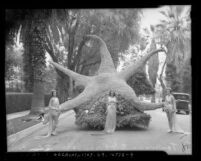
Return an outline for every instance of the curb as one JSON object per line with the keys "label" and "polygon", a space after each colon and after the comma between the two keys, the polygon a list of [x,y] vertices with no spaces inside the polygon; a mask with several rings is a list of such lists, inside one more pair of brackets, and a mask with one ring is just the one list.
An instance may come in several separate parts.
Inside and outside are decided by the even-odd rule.
{"label": "curb", "polygon": [[[44,125],[40,123],[37,124],[32,126],[16,133],[9,136],[7,136],[7,146],[9,146],[14,143],[18,141],[23,138],[28,136],[35,132],[37,130],[41,130],[39,129],[44,128]],[[73,114],[74,112],[75,111],[71,110],[67,112],[62,114],[61,115],[59,119],[61,119],[66,116],[69,115]]]}

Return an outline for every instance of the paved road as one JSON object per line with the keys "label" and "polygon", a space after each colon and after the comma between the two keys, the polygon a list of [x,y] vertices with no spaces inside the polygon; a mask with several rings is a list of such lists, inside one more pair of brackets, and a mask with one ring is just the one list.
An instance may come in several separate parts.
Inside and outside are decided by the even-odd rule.
{"label": "paved road", "polygon": [[[37,136],[41,135],[45,135],[47,131],[47,126],[44,127],[44,129],[39,130],[17,142],[8,147],[8,151],[85,151],[90,150],[94,151],[107,150],[161,150],[165,151],[169,154],[191,154],[191,134],[185,135],[180,134],[176,133],[173,134],[167,133],[168,128],[168,124],[166,114],[159,109],[154,111],[147,111],[152,117],[149,128],[146,130],[141,130],[137,129],[131,130],[126,129],[122,130],[117,130],[114,134],[104,135],[92,135],[100,133],[98,131],[94,131],[84,130],[77,127],[74,122],[75,120],[74,114],[68,116],[61,119],[59,123],[58,132],[58,136],[53,136],[49,138],[38,139]],[[191,115],[182,115],[178,114],[177,117],[178,122],[182,129],[186,131],[191,132]]]}

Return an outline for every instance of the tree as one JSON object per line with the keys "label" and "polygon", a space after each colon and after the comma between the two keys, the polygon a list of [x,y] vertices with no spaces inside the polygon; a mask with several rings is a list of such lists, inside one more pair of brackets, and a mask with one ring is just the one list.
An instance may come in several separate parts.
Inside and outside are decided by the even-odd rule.
{"label": "tree", "polygon": [[182,91],[187,93],[192,94],[192,83],[191,70],[191,66],[190,61],[187,61],[184,66],[184,70],[183,68],[181,75],[182,73]]}
{"label": "tree", "polygon": [[163,64],[160,75],[159,75],[158,79],[161,85],[162,89],[162,101],[166,100],[165,99],[166,93],[166,86],[163,80],[163,75],[165,67],[167,63],[167,55],[165,61]]}
{"label": "tree", "polygon": [[5,75],[6,75],[5,79],[8,80],[12,80],[10,79],[14,76],[14,72],[13,68],[16,64],[15,59],[14,60],[15,53],[13,51],[13,47],[11,46],[9,47],[8,45],[6,48],[6,52],[5,67]]}
{"label": "tree", "polygon": [[[23,65],[22,58],[23,48],[21,45],[19,40],[21,27],[20,27],[18,31],[17,29],[15,34],[14,32],[14,36],[12,42],[11,40],[6,42],[6,44],[5,49],[6,47],[5,54],[5,80],[7,84],[8,82],[9,88],[8,90],[16,91],[17,90],[19,91],[23,89],[19,86],[19,81],[21,84],[21,79],[23,75],[22,69]],[[10,81],[17,83],[17,89],[15,88],[10,88]]]}
{"label": "tree", "polygon": [[[17,26],[22,25],[22,35],[22,40],[24,43],[24,60],[25,64],[24,68],[25,76],[25,80],[26,84],[25,84],[29,91],[33,90],[33,94],[32,103],[30,114],[35,114],[39,111],[39,107],[44,107],[44,102],[43,79],[42,81],[45,64],[45,54],[43,48],[44,35],[45,31],[44,22],[48,17],[48,10],[7,10],[7,24],[13,24],[8,26],[10,26],[10,27],[7,31],[6,35],[16,28]],[[13,20],[12,18],[17,18]]]}
{"label": "tree", "polygon": [[50,94],[53,88],[54,89],[56,88],[57,80],[57,74],[53,68],[47,68],[45,71],[44,76],[45,80],[44,87],[45,94]]}
{"label": "tree", "polygon": [[168,70],[169,74],[171,71],[169,70],[173,68],[172,74],[168,75],[173,75],[176,77],[171,77],[174,79],[168,78],[167,79],[173,83],[169,82],[169,83],[173,90],[181,90],[182,85],[180,83],[182,78],[181,77],[181,73],[183,69],[185,62],[189,60],[191,56],[191,45],[190,40],[191,42],[190,19],[190,7],[188,6],[170,6],[166,12],[162,11],[161,12],[166,18],[166,20],[162,20],[160,26],[162,27],[163,31],[163,36],[166,35],[165,38],[166,36],[165,44],[168,50],[167,53],[167,68],[171,68],[166,70]]}
{"label": "tree", "polygon": [[128,81],[127,80],[128,85],[132,87],[135,92],[137,96],[145,94],[148,95],[152,95],[156,92],[155,91],[149,80],[147,78],[146,74],[144,70],[140,71],[137,72],[137,73],[130,77]]}
{"label": "tree", "polygon": [[[108,45],[108,48],[111,54],[116,66],[118,62],[118,53],[124,51],[130,44],[137,40],[137,34],[136,30],[133,30],[137,23],[136,20],[138,19],[137,10],[129,10],[126,14],[126,11],[122,10],[53,10],[51,18],[48,25],[47,35],[45,48],[55,62],[60,63],[66,67],[76,72],[88,75],[95,73],[100,64],[100,56],[99,56],[96,43],[91,44],[89,43],[86,44],[87,40],[84,36],[91,33],[101,35]],[[59,97],[62,102],[66,101],[68,96],[73,97],[77,95],[75,83],[67,76],[66,76],[57,70],[57,74],[59,75],[57,82],[57,86]],[[63,48],[63,50],[59,49]]]}
{"label": "tree", "polygon": [[[138,73],[139,74],[133,76],[129,79],[128,83],[132,86],[136,93],[143,94],[151,94],[152,96],[152,102],[155,102],[155,90],[154,90],[156,82],[157,76],[158,67],[159,65],[158,54],[156,54],[152,56],[147,63],[148,67],[148,75],[149,81],[147,78],[146,73],[146,69],[144,65],[144,69]],[[133,49],[130,51],[132,61],[136,61],[138,57],[149,51],[157,50],[156,49],[156,38],[155,29],[152,25],[151,28],[151,33],[146,27],[145,30],[146,35],[142,34],[140,36],[140,40],[137,44],[133,45]],[[134,81],[133,83],[131,82]]]}
{"label": "tree", "polygon": [[[98,75],[94,76],[85,76],[74,72],[54,62],[52,62],[56,69],[57,69],[68,75],[73,79],[80,85],[84,87],[84,91],[73,99],[65,102],[60,105],[61,111],[67,111],[73,109],[77,107],[76,114],[77,124],[81,124],[82,126],[86,126],[91,127],[91,123],[96,127],[101,123],[102,128],[104,125],[104,120],[102,123],[99,121],[105,118],[102,116],[95,118],[93,114],[91,116],[86,114],[85,111],[86,109],[90,111],[91,109],[100,111],[95,115],[103,115],[104,107],[102,106],[106,106],[106,101],[100,101],[99,99],[105,97],[110,90],[115,91],[121,98],[126,100],[123,102],[128,102],[129,106],[122,106],[127,109],[131,108],[132,109],[129,113],[124,111],[125,115],[119,118],[120,126],[133,126],[133,125],[146,128],[148,125],[150,120],[150,116],[144,113],[143,111],[148,110],[152,110],[163,107],[159,102],[158,104],[154,103],[148,103],[139,101],[134,91],[126,82],[130,77],[138,71],[141,70],[149,58],[158,52],[163,51],[163,49],[157,50],[148,54],[144,56],[138,61],[130,65],[124,70],[120,72],[116,72],[114,64],[110,54],[104,41],[99,37],[95,35],[88,35],[87,38],[91,38],[99,42],[99,47],[101,59],[101,63],[98,71]],[[125,125],[123,122],[125,121],[128,123]],[[92,118],[93,123],[91,122],[90,118]]]}
{"label": "tree", "polygon": [[[147,75],[145,69],[145,65],[143,69],[137,72],[129,78],[127,82],[129,86],[131,86],[136,93],[137,96],[145,94],[150,95],[155,93],[155,91],[153,87],[147,77]],[[132,63],[136,62],[136,61],[142,57],[142,53],[144,53],[146,48],[145,48],[142,50],[141,51],[140,44],[137,43],[136,45],[130,46],[130,48],[124,52],[120,58],[123,63],[124,61],[122,69],[123,70]]]}
{"label": "tree", "polygon": [[[152,84],[152,85],[154,89],[156,84],[157,78],[157,74],[159,66],[159,61],[158,54],[154,55],[153,58],[152,56],[148,62],[148,68],[149,78]],[[154,26],[151,26],[151,30],[152,34],[151,39],[150,49],[148,50],[156,50],[156,38],[157,38],[155,34],[156,30],[155,32],[156,28],[155,30]],[[155,102],[155,94],[156,93],[152,94],[152,97],[151,102]]]}
{"label": "tree", "polygon": [[34,74],[33,80],[34,78],[33,93],[32,102],[30,114],[36,114],[40,111],[41,107],[44,107],[44,73],[46,65],[45,64],[45,52],[43,48],[43,44],[45,32],[44,17],[45,16],[44,13],[40,12],[38,12],[34,14],[34,15],[30,32],[31,34],[31,38],[30,49],[31,53],[29,53],[32,59],[32,61],[30,65],[32,65],[33,71],[33,76]]}

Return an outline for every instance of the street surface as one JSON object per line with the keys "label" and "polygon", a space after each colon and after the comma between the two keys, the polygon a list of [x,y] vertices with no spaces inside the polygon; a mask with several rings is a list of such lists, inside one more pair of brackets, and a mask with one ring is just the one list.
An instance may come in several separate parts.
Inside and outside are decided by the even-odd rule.
{"label": "street surface", "polygon": [[180,127],[185,131],[190,133],[185,135],[177,133],[168,133],[168,123],[166,115],[161,108],[153,111],[146,111],[146,113],[149,113],[152,117],[149,128],[147,130],[137,129],[124,129],[118,130],[112,134],[102,135],[98,135],[100,131],[82,129],[75,125],[75,118],[74,113],[60,119],[57,131],[58,132],[57,136],[53,136],[48,138],[39,138],[37,136],[46,135],[47,131],[47,125],[30,135],[14,143],[8,147],[8,152],[19,151],[81,151],[85,151],[118,150],[160,150],[165,151],[169,154],[191,154],[191,119],[191,115],[177,114],[177,120]]}

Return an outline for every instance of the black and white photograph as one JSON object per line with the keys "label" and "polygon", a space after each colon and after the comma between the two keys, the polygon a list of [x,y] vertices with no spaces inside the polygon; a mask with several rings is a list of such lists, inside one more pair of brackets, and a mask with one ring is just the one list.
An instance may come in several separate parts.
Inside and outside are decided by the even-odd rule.
{"label": "black and white photograph", "polygon": [[7,148],[7,152],[39,152],[114,151],[162,151],[169,155],[192,155],[192,98],[191,53],[191,5],[162,5],[157,7],[137,8],[107,8],[25,9],[5,9],[5,22],[6,26],[5,35],[5,89]]}

